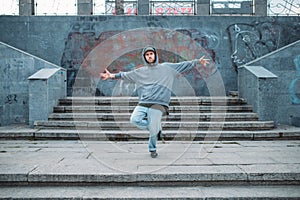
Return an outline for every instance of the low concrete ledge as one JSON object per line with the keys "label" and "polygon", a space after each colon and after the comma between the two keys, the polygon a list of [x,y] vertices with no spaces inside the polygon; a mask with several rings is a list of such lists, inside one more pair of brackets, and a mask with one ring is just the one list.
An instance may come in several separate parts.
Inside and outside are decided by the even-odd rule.
{"label": "low concrete ledge", "polygon": [[[149,136],[149,132],[139,130],[127,132],[120,130],[94,130],[72,129],[74,130],[66,129],[41,129],[43,130],[36,129],[24,128],[4,127],[0,127],[0,140],[4,140],[8,139],[15,140],[22,139],[45,140],[82,140],[105,141],[109,140],[116,141],[124,140],[125,141],[140,141],[142,140],[147,141]],[[201,141],[205,139],[209,140],[208,135],[212,140],[219,136],[219,140],[225,141],[226,140],[230,140],[234,141],[239,140],[270,140],[270,139],[274,140],[283,139],[287,140],[296,139],[298,140],[300,137],[300,127],[286,126],[281,125],[276,128],[271,130],[255,131],[238,130],[234,131],[233,130],[225,131],[227,130],[217,131],[185,131],[175,132],[171,130],[164,130],[164,136],[165,140],[175,140],[179,141],[181,140],[185,141],[194,140]]]}
{"label": "low concrete ledge", "polygon": [[124,186],[66,186],[48,186],[40,187],[36,186],[29,189],[25,186],[6,187],[0,188],[0,192],[2,195],[1,199],[29,199],[33,200],[48,199],[64,200],[67,199],[143,199],[175,199],[179,200],[194,199],[201,200],[214,199],[225,200],[223,199],[256,200],[266,199],[279,200],[287,199],[290,200],[298,200],[300,195],[300,186],[287,185],[281,186],[233,186],[216,186],[212,187],[202,186],[193,186],[189,187],[185,186],[179,186],[175,187],[171,186],[158,187],[152,186],[145,187],[124,185]]}
{"label": "low concrete ledge", "polygon": [[67,89],[66,80],[66,70],[63,68],[45,68],[40,70],[28,78],[29,82],[29,124],[32,128],[35,120],[47,120],[49,115],[49,114],[53,112],[53,107],[57,104],[59,99],[66,97],[66,87]]}
{"label": "low concrete ledge", "polygon": [[238,68],[238,88],[240,97],[246,99],[247,102],[253,106],[253,111],[259,114],[260,120],[273,120],[276,125],[278,120],[277,118],[278,98],[276,98],[276,84],[278,80],[278,76],[277,76],[263,67],[261,66],[242,66]]}
{"label": "low concrete ledge", "polygon": [[[56,167],[44,166],[33,167],[24,166],[19,173],[0,173],[0,184],[5,185],[12,185],[16,186],[23,185],[45,185],[49,186],[54,185],[60,186],[73,185],[79,186],[98,185],[112,185],[116,186],[125,184],[129,186],[135,185],[146,186],[156,185],[157,186],[182,186],[221,185],[227,184],[236,185],[299,185],[300,179],[299,164],[274,164],[226,165],[202,165],[194,166],[190,165],[184,166],[185,165],[162,167],[157,165],[149,166],[141,166],[141,170],[149,170],[159,168],[160,170],[156,172],[146,173],[135,172],[133,173],[110,171],[106,169],[97,169],[96,164],[88,168],[77,161],[73,161],[76,167],[54,165]],[[106,170],[103,172],[100,170]]]}

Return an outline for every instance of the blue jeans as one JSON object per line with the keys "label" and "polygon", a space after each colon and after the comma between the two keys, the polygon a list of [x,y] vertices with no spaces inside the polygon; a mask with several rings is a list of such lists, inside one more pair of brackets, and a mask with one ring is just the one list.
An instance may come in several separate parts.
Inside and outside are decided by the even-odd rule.
{"label": "blue jeans", "polygon": [[131,123],[138,127],[140,129],[149,131],[149,137],[148,148],[150,152],[152,151],[156,151],[157,134],[161,129],[161,127],[162,111],[155,109],[142,106],[136,106],[132,114],[130,119]]}

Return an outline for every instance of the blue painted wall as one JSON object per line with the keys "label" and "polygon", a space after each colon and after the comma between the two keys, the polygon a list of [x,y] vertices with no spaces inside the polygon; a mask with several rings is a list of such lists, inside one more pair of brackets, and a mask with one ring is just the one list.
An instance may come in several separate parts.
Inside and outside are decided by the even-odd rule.
{"label": "blue painted wall", "polygon": [[[300,39],[300,17],[266,17],[244,16],[0,16],[0,41],[59,66],[66,68],[67,72],[68,95],[131,95],[131,92],[124,92],[126,88],[131,90],[132,86],[114,81],[100,82],[97,74],[107,66],[113,73],[122,70],[130,70],[141,65],[141,45],[143,45],[143,35],[140,30],[145,29],[145,41],[158,45],[160,49],[160,60],[172,62],[196,58],[204,53],[213,60],[213,65],[206,69],[194,70],[187,72],[182,76],[188,80],[188,85],[193,88],[196,95],[209,95],[209,91],[206,86],[205,78],[209,77],[215,70],[219,70],[227,93],[233,90],[237,90],[237,67],[276,50]],[[295,70],[295,75],[290,81],[290,87],[285,89],[291,93],[291,100],[297,104],[299,97],[294,95],[294,91],[298,89],[298,64],[291,70]],[[1,87],[1,100],[13,102],[18,92],[9,91]],[[182,79],[178,79],[179,95],[190,95],[191,91],[182,86]],[[10,56],[6,51],[0,51],[3,64]],[[269,59],[270,67],[278,65],[276,59]],[[149,27],[153,30],[163,30],[161,35],[154,31],[148,31]],[[5,74],[3,74],[1,83],[5,83]],[[134,30],[138,30],[138,35],[131,34]],[[7,65],[1,65],[2,73]],[[296,54],[292,58],[297,63]],[[283,68],[285,63],[280,63]],[[98,48],[102,51],[94,51]],[[13,75],[10,79],[15,80]],[[96,59],[85,59],[88,57]],[[25,120],[20,118],[20,122]]]}
{"label": "blue painted wall", "polygon": [[[0,16],[0,41],[1,41],[63,67],[68,69],[68,95],[72,95],[72,88],[74,81],[82,62],[95,46],[99,45],[112,36],[121,32],[150,27],[157,28],[162,28],[173,31],[178,31],[195,41],[210,55],[214,62],[215,66],[222,74],[226,91],[237,90],[237,80],[236,71],[237,67],[250,61],[300,39],[300,34],[299,17],[259,17],[229,16],[176,16],[172,17],[160,16],[72,16],[67,17],[57,16],[47,16],[43,17],[33,16]],[[129,52],[120,58],[116,59],[112,66],[113,70],[129,70],[135,68],[130,63],[140,64],[140,53],[137,48],[136,51]],[[94,79],[90,81],[82,78],[81,90],[78,95],[96,94],[99,95],[108,95],[112,93],[108,89],[95,88],[97,84],[95,78],[96,74],[94,74]],[[202,76],[191,71],[190,73],[185,75],[195,90],[196,95],[207,95],[207,91],[203,85]],[[162,61],[169,61],[174,62],[187,59],[171,52],[162,52]],[[123,41],[117,40],[111,44],[113,48],[107,50],[113,54],[121,46],[117,46]],[[190,46],[189,45],[174,41],[173,47],[179,51],[178,47]],[[162,44],[166,38],[160,38]],[[183,51],[188,49],[180,49]]]}
{"label": "blue painted wall", "polygon": [[[249,66],[261,66],[279,78],[269,81],[265,78],[260,79],[260,85],[253,87],[254,83],[246,79],[246,77],[239,74],[239,89],[240,95],[247,100],[250,104],[254,106],[256,112],[260,115],[261,119],[268,120],[272,120],[281,124],[291,124],[300,127],[300,54],[300,40],[299,40],[267,55],[246,64]],[[261,93],[261,98],[254,97]]]}
{"label": "blue painted wall", "polygon": [[[32,75],[41,69],[48,68],[58,68],[58,66],[20,50],[13,47],[0,42],[0,107],[0,126],[12,124],[27,124],[29,121],[29,98],[28,77]],[[36,91],[37,94],[41,94],[45,91]],[[39,102],[41,106],[45,105],[45,102]]]}

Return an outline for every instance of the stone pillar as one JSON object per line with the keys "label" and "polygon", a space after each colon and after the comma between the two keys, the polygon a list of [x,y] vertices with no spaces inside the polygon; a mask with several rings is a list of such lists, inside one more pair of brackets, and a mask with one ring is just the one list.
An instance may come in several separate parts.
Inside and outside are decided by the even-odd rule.
{"label": "stone pillar", "polygon": [[267,0],[257,0],[253,1],[255,2],[254,9],[255,7],[254,14],[256,16],[267,16]]}
{"label": "stone pillar", "polygon": [[277,76],[263,67],[261,66],[245,66],[245,65],[238,68],[238,87],[239,97],[246,99],[249,104],[253,106],[253,111],[257,113],[261,120],[271,120],[275,122],[275,126],[278,122],[278,109],[279,105],[278,88],[276,87],[278,84],[278,76]]}
{"label": "stone pillar", "polygon": [[124,15],[124,0],[115,0],[115,7],[116,15]]}
{"label": "stone pillar", "polygon": [[29,123],[30,127],[34,127],[34,121],[39,120],[48,120],[49,115],[53,112],[53,107],[58,104],[59,99],[66,97],[66,70],[63,68],[45,68],[40,70],[28,78],[29,84]]}
{"label": "stone pillar", "polygon": [[35,7],[34,0],[19,0],[19,14],[20,16],[24,16],[35,15],[35,12],[34,5]]}
{"label": "stone pillar", "polygon": [[78,15],[92,15],[93,13],[93,0],[77,0],[77,11]]}
{"label": "stone pillar", "polygon": [[198,15],[207,16],[205,15],[210,15],[210,0],[197,0],[197,6],[196,4],[197,12],[196,14]]}
{"label": "stone pillar", "polygon": [[150,3],[149,0],[139,0],[138,3],[137,8],[138,6],[138,15],[149,15],[150,11],[149,10],[150,5],[148,4]]}

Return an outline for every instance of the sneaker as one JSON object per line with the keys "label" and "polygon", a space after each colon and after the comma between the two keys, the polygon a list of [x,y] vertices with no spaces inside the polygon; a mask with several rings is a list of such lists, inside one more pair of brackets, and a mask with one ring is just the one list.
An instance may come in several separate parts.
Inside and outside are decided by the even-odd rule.
{"label": "sneaker", "polygon": [[165,141],[162,135],[162,131],[159,131],[158,136],[157,135],[158,140],[161,140],[163,144],[164,142],[165,144]]}
{"label": "sneaker", "polygon": [[151,151],[150,153],[152,154],[150,154],[152,158],[156,158],[158,155],[156,151]]}

